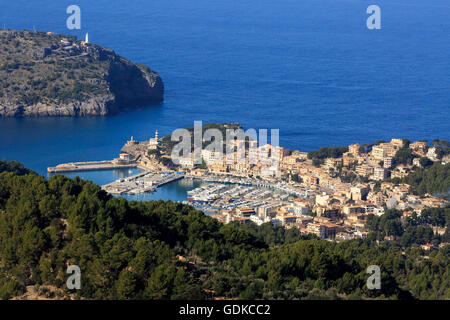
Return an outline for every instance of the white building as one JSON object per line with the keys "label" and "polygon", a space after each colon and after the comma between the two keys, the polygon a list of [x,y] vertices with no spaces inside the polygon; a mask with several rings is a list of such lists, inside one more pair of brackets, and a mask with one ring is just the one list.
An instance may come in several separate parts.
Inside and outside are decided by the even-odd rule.
{"label": "white building", "polygon": [[387,169],[378,167],[377,166],[374,170],[373,179],[376,180],[381,181],[387,178],[387,173],[388,173]]}
{"label": "white building", "polygon": [[438,150],[434,147],[431,147],[433,148],[429,148],[427,153],[426,156],[432,160],[435,161],[439,160],[437,158],[437,156],[436,150]]}
{"label": "white building", "polygon": [[203,149],[201,152],[202,152],[202,157],[204,161],[207,165],[216,165],[223,166],[224,163],[223,158],[223,153],[219,152],[215,152],[214,150]]}
{"label": "white building", "polygon": [[182,167],[189,168],[193,168],[194,166],[194,161],[191,156],[186,158],[181,158],[179,159],[179,163]]}

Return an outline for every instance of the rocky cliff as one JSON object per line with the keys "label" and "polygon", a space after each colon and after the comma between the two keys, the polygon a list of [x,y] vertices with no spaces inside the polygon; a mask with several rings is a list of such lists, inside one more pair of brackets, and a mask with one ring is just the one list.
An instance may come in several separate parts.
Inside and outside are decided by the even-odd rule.
{"label": "rocky cliff", "polygon": [[97,45],[77,40],[73,37],[41,32],[0,30],[0,117],[37,116],[70,116],[103,115],[114,113],[140,105],[163,102],[164,85],[162,80],[158,74],[145,65],[136,64],[114,53],[114,51]]}

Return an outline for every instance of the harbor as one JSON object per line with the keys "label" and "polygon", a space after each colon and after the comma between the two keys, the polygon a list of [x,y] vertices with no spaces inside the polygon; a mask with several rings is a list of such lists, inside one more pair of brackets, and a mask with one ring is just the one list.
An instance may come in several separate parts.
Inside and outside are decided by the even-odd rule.
{"label": "harbor", "polygon": [[253,181],[227,180],[209,177],[201,180],[205,183],[194,189],[187,192],[189,202],[196,207],[200,206],[218,210],[229,210],[239,208],[254,208],[264,206],[278,206],[292,202],[297,197],[307,198],[307,191],[291,190],[288,186],[284,186],[273,184],[262,184],[257,181]]}
{"label": "harbor", "polygon": [[[250,167],[243,171],[232,167],[221,170],[211,165],[207,170],[194,167],[184,166],[175,169],[161,162],[161,151],[159,135],[157,130],[154,137],[144,141],[138,141],[131,137],[122,148],[118,157],[111,161],[80,162],[61,164],[55,167],[47,168],[49,173],[90,172],[113,169],[136,168],[139,172],[128,171],[128,175],[118,176],[102,183],[102,189],[112,195],[124,197],[130,200],[144,201],[162,199],[176,201],[190,205],[227,223],[236,219],[241,223],[245,223],[250,220],[258,224],[265,222],[272,222],[278,211],[282,210],[302,214],[309,210],[308,202],[314,198],[318,190],[313,186],[294,183],[288,179],[280,179],[280,175],[268,173],[258,167],[254,173]],[[274,223],[281,223],[276,218]]]}
{"label": "harbor", "polygon": [[304,198],[308,198],[314,194],[314,190],[300,186],[294,186],[291,184],[284,182],[276,181],[272,181],[229,175],[206,175],[199,177],[195,177],[188,175],[185,177],[191,177],[202,180],[205,183],[217,184],[230,185],[236,185],[244,187],[249,187],[248,190],[256,190],[260,189],[265,190],[280,191],[278,192],[285,193],[297,197]]}

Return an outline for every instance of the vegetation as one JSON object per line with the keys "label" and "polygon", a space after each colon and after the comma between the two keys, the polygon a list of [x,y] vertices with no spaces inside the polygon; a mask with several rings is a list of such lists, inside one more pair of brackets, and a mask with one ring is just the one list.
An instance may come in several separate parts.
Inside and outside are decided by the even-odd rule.
{"label": "vegetation", "polygon": [[442,159],[445,155],[446,156],[450,154],[450,142],[449,142],[446,140],[433,139],[433,146],[436,147],[436,151],[437,157],[438,159]]}
{"label": "vegetation", "polygon": [[[450,299],[449,247],[445,247],[424,257],[425,252],[416,247],[403,248],[397,243],[382,242],[378,245],[374,239],[348,241],[335,243],[302,236],[297,230],[286,230],[266,224],[259,227],[253,224],[241,226],[222,224],[192,207],[168,201],[135,202],[109,196],[96,185],[78,178],[72,179],[57,175],[48,179],[26,170],[16,163],[0,163],[0,298],[9,298],[23,293],[26,285],[55,286],[79,298],[106,299],[200,299],[217,297],[251,299],[334,299],[389,298]],[[67,265],[77,265],[82,269],[81,290],[70,291],[65,287]],[[366,268],[374,264],[380,266],[382,273],[381,290],[369,290],[365,284],[368,276]],[[429,214],[431,223],[442,224],[442,214],[433,212]],[[386,227],[379,223],[379,227],[395,233],[398,227],[394,222]],[[396,220],[398,215],[393,213],[383,220]],[[448,211],[444,216],[448,224]]]}
{"label": "vegetation", "polygon": [[433,194],[450,200],[450,164],[442,165],[444,164],[436,163],[435,164],[426,168],[421,168],[410,174],[403,179],[403,182],[409,184],[413,193],[421,195],[429,194]]}
{"label": "vegetation", "polygon": [[4,160],[0,160],[0,173],[3,172],[13,172],[18,175],[22,175],[27,174],[32,172],[24,167],[20,162],[15,161],[11,161],[7,162],[7,161],[3,159]]}
{"label": "vegetation", "polygon": [[269,246],[277,246],[285,244],[291,244],[297,242],[301,240],[318,239],[315,235],[302,235],[299,230],[295,228],[287,229],[281,226],[275,226],[271,223],[265,223],[258,227],[255,223],[251,223],[240,226],[237,224],[231,223],[236,227],[238,227],[248,232],[255,238],[259,241],[264,243]]}
{"label": "vegetation", "polygon": [[293,181],[297,183],[302,183],[303,181],[301,177],[300,177],[298,173],[294,173],[296,174],[291,175],[292,182]]}
{"label": "vegetation", "polygon": [[374,143],[370,143],[364,144],[360,146],[359,151],[361,153],[369,153],[372,149],[372,147],[386,142],[385,140],[378,140]]}
{"label": "vegetation", "polygon": [[[224,140],[223,141],[224,147],[223,152],[226,153],[226,137],[227,137],[226,133],[227,129],[234,130],[243,128],[238,124],[226,124],[208,123],[202,125],[202,137],[206,131],[210,129],[216,129],[220,131]],[[159,146],[161,153],[167,155],[171,155],[173,149],[175,145],[179,143],[179,141],[171,141],[171,135],[167,135],[162,138]],[[194,150],[194,126],[186,128],[190,133],[191,135],[191,150]],[[207,148],[205,147],[213,142],[207,141],[202,141],[202,149]],[[248,146],[245,147],[248,148]]]}
{"label": "vegetation", "polygon": [[314,166],[318,167],[324,163],[325,159],[330,158],[338,158],[342,156],[345,152],[348,152],[348,147],[323,147],[318,150],[308,152],[308,156],[307,154],[308,159],[311,159]]}
{"label": "vegetation", "polygon": [[401,164],[406,165],[411,165],[413,161],[413,160],[416,156],[412,153],[412,150],[407,147],[403,147],[396,152],[395,157],[394,156],[392,163],[393,161],[392,167],[394,167]]}
{"label": "vegetation", "polygon": [[427,157],[421,157],[419,163],[420,161],[420,166],[424,167],[422,168],[427,168],[433,165],[435,163],[432,161]]}
{"label": "vegetation", "polygon": [[0,97],[0,102],[6,102],[28,106],[39,102],[46,103],[65,103],[85,100],[90,97],[109,93],[106,82],[98,81],[108,73],[108,63],[104,61],[96,61],[88,55],[84,55],[80,47],[64,48],[60,41],[65,38],[76,43],[76,38],[62,35],[48,34],[43,32],[21,31],[8,31],[2,30],[0,34],[0,86],[2,93]]}
{"label": "vegetation", "polygon": [[[450,243],[450,234],[449,230],[450,222],[450,207],[445,208],[433,208],[424,210],[419,217],[415,212],[410,217],[402,218],[401,212],[396,210],[389,210],[380,217],[369,214],[366,224],[367,228],[374,233],[370,236],[381,241],[387,236],[392,236],[397,243],[404,247],[409,247],[413,245],[431,244]],[[432,227],[447,227],[446,233],[442,236],[438,235],[434,233]]]}
{"label": "vegetation", "polygon": [[[116,99],[116,103],[125,105],[127,95],[133,95],[136,101],[149,98],[141,95],[128,93],[135,80],[139,84],[141,80],[145,80],[144,75],[151,80],[160,81],[159,76],[147,66],[137,65],[114,53],[114,51],[91,43],[82,43],[74,37],[64,35],[34,31],[28,31],[0,30],[0,105],[23,107],[33,106],[39,103],[51,106],[63,104],[86,102],[93,98],[102,98],[113,95]],[[156,100],[163,90],[162,82],[154,85],[161,90],[154,95]]]}
{"label": "vegetation", "polygon": [[310,151],[308,154],[308,159],[318,159],[323,160],[327,158],[338,158],[342,156],[345,152],[348,152],[348,147],[323,147],[316,151]]}

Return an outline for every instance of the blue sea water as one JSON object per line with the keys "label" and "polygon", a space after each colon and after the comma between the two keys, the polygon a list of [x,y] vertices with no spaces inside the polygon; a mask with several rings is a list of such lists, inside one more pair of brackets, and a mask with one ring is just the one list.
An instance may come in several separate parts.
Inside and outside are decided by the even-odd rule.
{"label": "blue sea water", "polygon": [[[130,176],[138,174],[142,170],[134,169],[115,169],[113,170],[104,170],[92,171],[72,172],[64,173],[65,176],[71,178],[80,177],[81,179],[95,181],[99,186],[104,185],[116,180]],[[55,174],[48,174],[49,178]]]}
{"label": "blue sea water", "polygon": [[[148,192],[134,195],[120,195],[129,200],[145,201],[154,200],[188,201],[187,195],[187,191],[194,189],[201,185],[200,180],[186,179],[182,179],[164,185],[152,192]],[[138,169],[117,169],[113,170],[88,171],[65,173],[64,175],[70,178],[79,177],[86,180],[90,180],[101,186],[107,184],[120,178],[123,178],[134,175],[142,171]],[[52,175],[48,175],[49,178]]]}
{"label": "blue sea water", "polygon": [[125,198],[129,200],[145,201],[154,200],[161,200],[168,201],[166,200],[177,201],[187,201],[188,199],[187,191],[192,190],[200,186],[201,182],[197,180],[187,179],[181,179],[162,186],[157,189],[153,192],[148,192],[140,194],[134,195],[121,195]]}
{"label": "blue sea water", "polygon": [[[280,145],[307,151],[330,145],[338,146],[399,137],[414,139],[449,138],[450,76],[450,2],[446,0],[380,0],[374,1],[352,0],[182,0],[76,1],[82,11],[82,30],[67,30],[66,25],[66,9],[73,1],[61,0],[45,1],[3,0],[0,9],[0,26],[15,29],[34,29],[76,35],[82,40],[88,31],[90,41],[113,49],[119,54],[136,62],[144,63],[159,72],[166,85],[165,103],[107,117],[26,119],[0,119],[0,158],[19,161],[40,173],[45,173],[46,167],[65,162],[110,159],[116,157],[122,145],[132,135],[137,139],[148,139],[158,129],[161,135],[170,134],[174,129],[193,125],[194,119],[205,122],[238,122],[247,128],[280,129]],[[366,29],[367,7],[376,2],[382,13],[382,30]]]}

